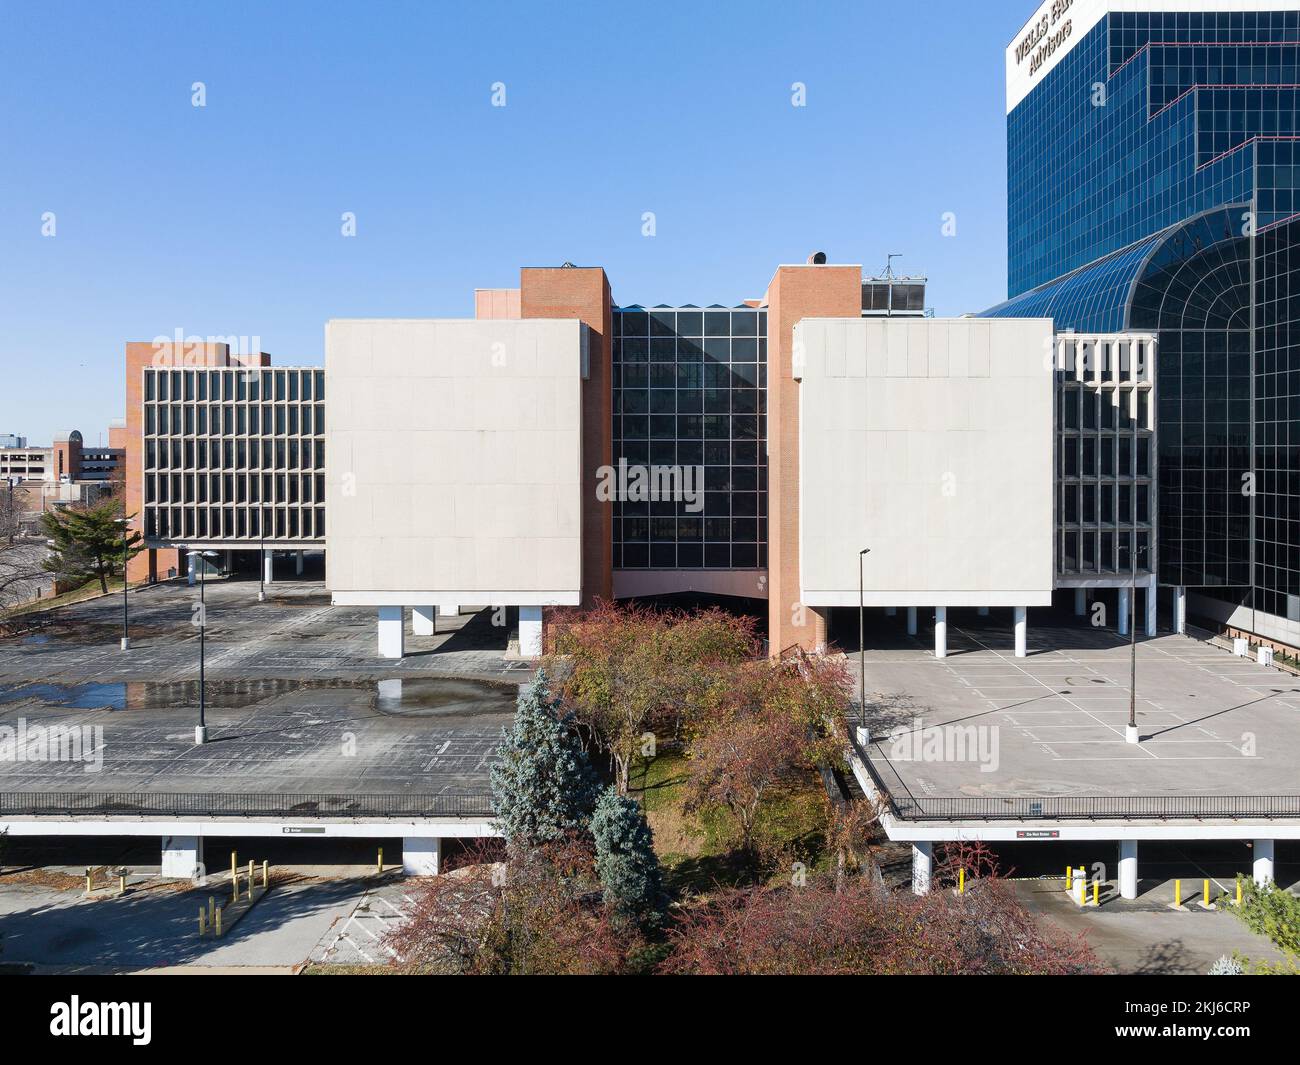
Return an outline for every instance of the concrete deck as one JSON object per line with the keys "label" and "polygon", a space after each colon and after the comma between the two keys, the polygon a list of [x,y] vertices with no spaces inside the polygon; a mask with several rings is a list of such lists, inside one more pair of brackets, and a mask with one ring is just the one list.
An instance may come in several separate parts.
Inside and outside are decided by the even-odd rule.
{"label": "concrete deck", "polygon": [[[120,651],[121,598],[110,597],[57,610],[37,632],[0,641],[0,792],[157,792],[413,794],[481,794],[487,790],[487,768],[503,727],[512,719],[518,684],[532,671],[503,661],[507,632],[491,625],[490,613],[439,619],[440,635],[408,638],[409,658],[389,662],[376,657],[374,611],[333,607],[319,582],[288,582],[269,585],[267,602],[257,603],[257,580],[218,580],[207,583],[206,691],[209,743],[193,743],[198,714],[198,636],[191,620],[199,589],[172,582],[131,593],[131,650]],[[91,741],[78,759],[29,761],[15,757],[15,733],[53,726],[80,728]]]}
{"label": "concrete deck", "polygon": [[[923,619],[919,637],[907,638],[902,620],[872,616],[867,634],[866,683],[871,764],[890,789],[922,801],[932,797],[1069,796],[1300,795],[1300,679],[1184,636],[1164,635],[1137,643],[1137,717],[1142,743],[1128,744],[1123,733],[1129,710],[1129,640],[1060,615],[1030,612],[1029,658],[1014,658],[1010,611],[979,618],[974,611],[950,611],[947,659],[933,658],[932,629]],[[966,730],[965,752],[955,746],[956,729]],[[856,675],[857,652],[848,653]]]}

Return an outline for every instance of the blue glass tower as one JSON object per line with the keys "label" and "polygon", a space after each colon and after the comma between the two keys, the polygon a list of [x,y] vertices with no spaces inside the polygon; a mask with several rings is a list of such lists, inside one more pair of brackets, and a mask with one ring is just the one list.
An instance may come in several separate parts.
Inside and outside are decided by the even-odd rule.
{"label": "blue glass tower", "polygon": [[1150,5],[1177,11],[1137,11],[1130,0],[1047,0],[1008,49],[1008,301],[985,313],[991,316],[1051,316],[1058,331],[1157,333],[1158,568],[1161,584],[1187,586],[1260,616],[1256,629],[1294,643],[1300,629],[1300,271],[1300,4],[1189,1]]}

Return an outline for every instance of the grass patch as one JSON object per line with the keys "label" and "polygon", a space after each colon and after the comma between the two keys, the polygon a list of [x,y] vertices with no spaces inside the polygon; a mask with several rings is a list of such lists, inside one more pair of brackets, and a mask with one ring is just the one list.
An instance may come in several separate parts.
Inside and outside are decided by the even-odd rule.
{"label": "grass patch", "polygon": [[107,593],[101,592],[98,579],[92,578],[83,585],[59,595],[30,601],[11,608],[3,613],[0,617],[13,618],[40,612],[89,600],[105,595],[120,594],[122,589],[122,579],[109,579]]}
{"label": "grass patch", "polygon": [[767,867],[756,871],[749,857],[738,850],[738,835],[730,813],[720,805],[689,813],[684,809],[688,762],[680,751],[668,750],[649,760],[636,761],[630,774],[629,793],[641,802],[655,837],[655,848],[661,862],[667,890],[674,896],[707,892],[719,886],[750,885],[767,877],[784,882],[789,879],[791,862],[799,861],[812,871],[828,863],[825,847],[825,801],[819,776],[810,770],[772,792],[762,802],[757,820],[756,836]]}

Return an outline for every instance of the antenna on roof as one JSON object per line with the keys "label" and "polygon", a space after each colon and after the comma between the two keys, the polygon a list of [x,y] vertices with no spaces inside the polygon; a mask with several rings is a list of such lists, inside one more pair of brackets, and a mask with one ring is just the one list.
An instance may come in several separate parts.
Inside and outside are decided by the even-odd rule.
{"label": "antenna on roof", "polygon": [[893,259],[902,257],[902,253],[891,253],[887,255],[887,263],[880,280],[893,279],[895,276],[892,270],[892,263]]}

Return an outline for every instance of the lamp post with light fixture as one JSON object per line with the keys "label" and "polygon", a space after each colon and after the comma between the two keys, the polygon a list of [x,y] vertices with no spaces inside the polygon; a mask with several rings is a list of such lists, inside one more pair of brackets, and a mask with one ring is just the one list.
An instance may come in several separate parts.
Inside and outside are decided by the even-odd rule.
{"label": "lamp post with light fixture", "polygon": [[195,743],[201,745],[207,741],[207,730],[205,716],[205,637],[206,613],[204,589],[205,581],[204,559],[216,557],[217,552],[211,550],[205,551],[196,551],[192,550],[187,552],[187,557],[195,560],[196,567],[199,571],[200,585],[200,609],[199,613],[200,643],[199,712],[199,722],[195,729]]}

